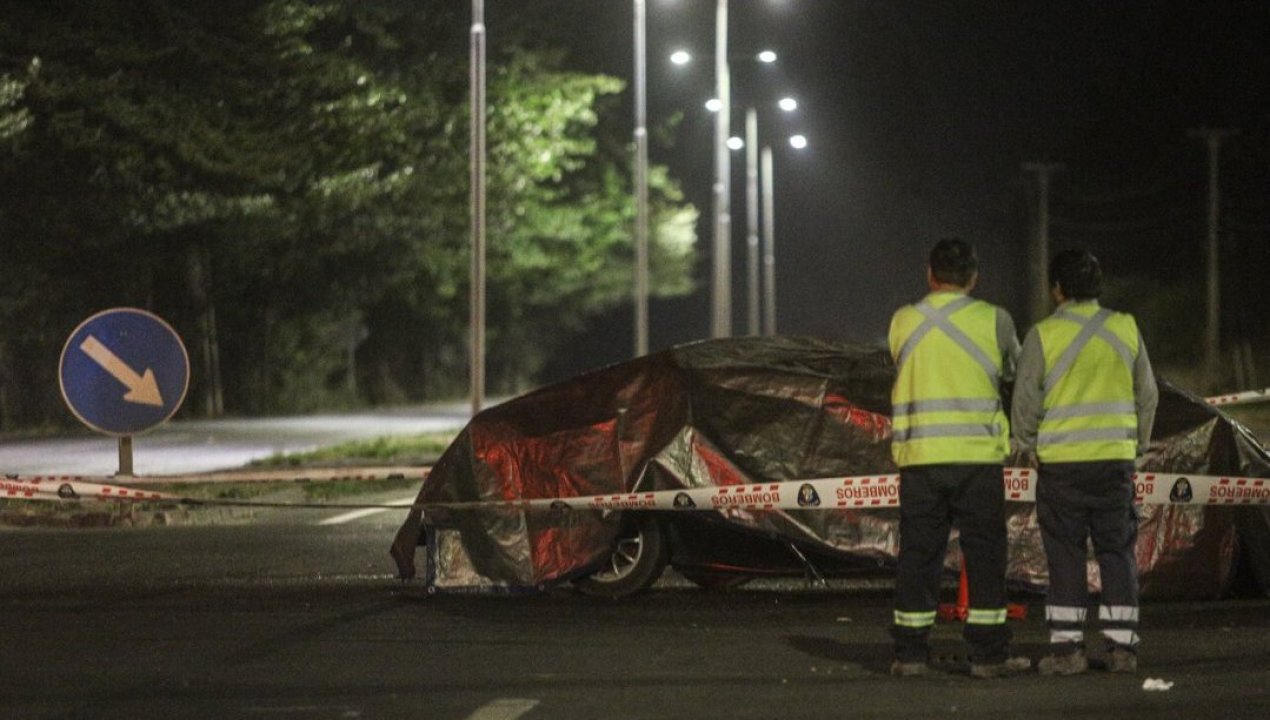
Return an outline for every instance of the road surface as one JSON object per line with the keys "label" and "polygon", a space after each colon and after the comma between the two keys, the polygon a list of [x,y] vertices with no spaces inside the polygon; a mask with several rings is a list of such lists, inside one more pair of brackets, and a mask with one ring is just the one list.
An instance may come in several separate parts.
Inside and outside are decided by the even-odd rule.
{"label": "road surface", "polygon": [[[231,469],[274,454],[304,452],[350,440],[457,430],[470,419],[470,406],[456,403],[409,410],[271,418],[173,421],[133,439],[134,474],[141,475],[160,475]],[[119,470],[118,443],[116,438],[84,432],[70,437],[0,442],[0,473],[37,474],[111,475]]]}
{"label": "road surface", "polygon": [[[1143,610],[1142,670],[1139,674],[977,681],[966,675],[957,625],[937,626],[938,649],[945,671],[930,679],[902,680],[889,677],[890,647],[885,628],[891,610],[888,578],[808,589],[800,582],[764,582],[726,593],[705,593],[671,577],[645,595],[617,602],[592,599],[563,588],[535,596],[433,596],[393,579],[387,548],[401,515],[394,511],[335,522],[336,509],[264,513],[232,524],[96,529],[0,528],[0,678],[0,716],[36,720],[60,718],[432,718],[443,720],[739,719],[862,718],[1270,718],[1270,599],[1148,603]],[[1037,657],[1045,646],[1041,598],[1027,595],[1028,619],[1014,622],[1016,651]],[[1143,690],[1147,678],[1174,683],[1168,691]]]}

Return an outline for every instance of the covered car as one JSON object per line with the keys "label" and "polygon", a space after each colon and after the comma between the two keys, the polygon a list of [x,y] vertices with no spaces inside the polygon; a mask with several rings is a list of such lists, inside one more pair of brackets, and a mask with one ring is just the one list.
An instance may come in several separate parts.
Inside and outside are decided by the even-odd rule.
{"label": "covered car", "polygon": [[[890,390],[895,368],[885,348],[804,338],[774,337],[712,340],[689,344],[594,371],[532,392],[476,414],[432,469],[391,548],[401,578],[416,577],[420,560],[430,590],[502,592],[543,589],[566,581],[595,594],[619,596],[645,589],[669,566],[703,586],[729,586],[755,576],[801,574],[810,578],[884,572],[894,565],[898,549],[898,511],[892,508],[705,509],[677,512],[593,510],[559,512],[463,504],[746,485],[897,472],[890,458]],[[1170,504],[1142,506],[1138,551],[1143,597],[1214,597],[1226,592],[1241,567],[1263,592],[1270,587],[1270,516],[1262,506],[1225,507]],[[1152,446],[1140,465],[1142,472],[1270,476],[1270,457],[1249,431],[1214,407],[1163,381]],[[1018,501],[1007,506],[1010,539],[1009,582],[1019,589],[1043,590],[1047,573],[1032,504]],[[950,573],[956,573],[960,560],[955,541],[947,559]]]}

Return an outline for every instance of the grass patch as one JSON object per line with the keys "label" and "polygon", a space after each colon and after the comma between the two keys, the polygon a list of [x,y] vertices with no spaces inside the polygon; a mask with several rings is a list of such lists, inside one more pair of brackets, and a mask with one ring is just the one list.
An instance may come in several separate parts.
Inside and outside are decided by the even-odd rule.
{"label": "grass patch", "polygon": [[336,481],[306,484],[303,488],[305,497],[307,501],[319,502],[359,495],[395,491],[415,491],[419,489],[420,481],[416,478],[392,479],[360,481]]}
{"label": "grass patch", "polygon": [[381,464],[431,464],[441,455],[458,434],[454,431],[406,436],[394,436],[352,441],[303,453],[290,453],[274,455],[251,463],[252,467],[277,468],[330,465]]}

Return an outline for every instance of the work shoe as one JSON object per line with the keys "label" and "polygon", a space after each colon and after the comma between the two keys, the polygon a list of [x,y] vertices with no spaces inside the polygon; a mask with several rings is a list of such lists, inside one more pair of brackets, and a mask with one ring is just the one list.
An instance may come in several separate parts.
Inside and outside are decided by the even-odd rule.
{"label": "work shoe", "polygon": [[904,662],[899,660],[895,660],[890,667],[890,673],[892,676],[905,677],[921,677],[930,674],[931,669],[928,663],[924,662]]}
{"label": "work shoe", "polygon": [[1003,662],[986,664],[972,663],[970,667],[970,675],[975,678],[988,679],[1011,677],[1027,671],[1031,668],[1031,661],[1025,657],[1009,657]]}
{"label": "work shoe", "polygon": [[1135,653],[1129,650],[1122,648],[1114,648],[1108,653],[1106,663],[1108,672],[1121,673],[1136,673],[1137,669],[1137,658]]}
{"label": "work shoe", "polygon": [[1083,673],[1088,670],[1088,661],[1085,654],[1081,649],[1067,654],[1052,654],[1040,660],[1038,664],[1038,672],[1043,675],[1071,675]]}

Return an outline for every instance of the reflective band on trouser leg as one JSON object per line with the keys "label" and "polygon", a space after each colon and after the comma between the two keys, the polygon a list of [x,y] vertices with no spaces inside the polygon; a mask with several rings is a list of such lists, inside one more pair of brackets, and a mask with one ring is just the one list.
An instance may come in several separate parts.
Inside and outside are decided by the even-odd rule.
{"label": "reflective band on trouser leg", "polygon": [[1047,605],[1045,609],[1046,613],[1046,620],[1050,622],[1077,623],[1081,623],[1085,622],[1087,610],[1083,607],[1078,607]]}
{"label": "reflective band on trouser leg", "polygon": [[896,610],[894,612],[894,624],[901,627],[916,628],[923,628],[933,626],[936,618],[936,611],[922,612],[907,612]]}
{"label": "reflective band on trouser leg", "polygon": [[1060,630],[1054,629],[1050,631],[1050,642],[1053,645],[1074,644],[1080,645],[1083,641],[1083,630]]}
{"label": "reflective band on trouser leg", "polygon": [[1138,646],[1139,638],[1136,631],[1139,617],[1139,609],[1135,606],[1104,606],[1099,607],[1099,619],[1102,626],[1101,634],[1114,645],[1131,648]]}
{"label": "reflective band on trouser leg", "polygon": [[1046,605],[1046,612],[1047,623],[1050,629],[1050,641],[1052,645],[1077,644],[1083,643],[1083,624],[1086,618],[1086,607],[1058,606]]}
{"label": "reflective band on trouser leg", "polygon": [[1099,609],[1099,620],[1105,622],[1107,621],[1131,623],[1136,625],[1139,619],[1139,608],[1135,606],[1112,606],[1102,605]]}
{"label": "reflective band on trouser leg", "polygon": [[1003,624],[1006,622],[1007,612],[1005,608],[997,609],[969,609],[965,620],[968,624],[991,625]]}

